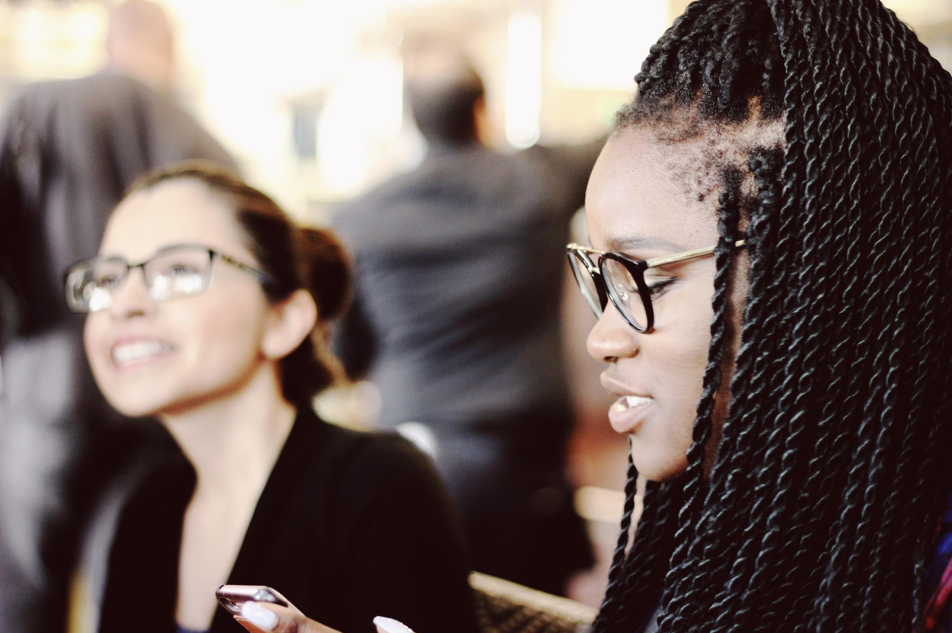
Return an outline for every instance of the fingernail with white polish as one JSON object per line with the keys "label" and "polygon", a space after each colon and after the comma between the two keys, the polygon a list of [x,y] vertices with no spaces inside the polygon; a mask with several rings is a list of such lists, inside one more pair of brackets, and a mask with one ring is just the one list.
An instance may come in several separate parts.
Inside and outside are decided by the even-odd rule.
{"label": "fingernail with white polish", "polygon": [[386,633],[414,633],[410,628],[398,621],[390,618],[382,617],[379,616],[374,618],[373,622],[379,631]]}
{"label": "fingernail with white polish", "polygon": [[248,601],[243,604],[241,610],[241,615],[253,625],[263,630],[270,631],[275,629],[278,623],[278,617],[275,613],[253,601]]}

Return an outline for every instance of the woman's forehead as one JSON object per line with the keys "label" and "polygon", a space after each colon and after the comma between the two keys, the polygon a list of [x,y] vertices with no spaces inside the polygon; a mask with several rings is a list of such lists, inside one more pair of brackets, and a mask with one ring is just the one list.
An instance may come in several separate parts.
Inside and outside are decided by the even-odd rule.
{"label": "woman's forehead", "polygon": [[160,248],[179,243],[199,243],[233,254],[246,254],[242,233],[235,219],[234,213],[223,199],[212,192],[201,182],[178,180],[158,184],[152,188],[134,193],[121,203],[110,219],[100,250],[101,254],[120,255],[130,260],[147,258]]}
{"label": "woman's forehead", "polygon": [[[659,141],[651,131],[640,128],[630,128],[618,132],[607,143],[593,170],[586,195],[586,208],[592,240],[599,240],[598,248],[610,248],[610,244],[632,242],[632,238],[644,238],[642,242],[652,242],[684,245],[689,249],[708,246],[716,241],[716,208],[709,198],[701,199],[692,193],[691,183],[685,179],[694,167],[684,148]],[[671,250],[659,247],[645,249],[645,255]]]}

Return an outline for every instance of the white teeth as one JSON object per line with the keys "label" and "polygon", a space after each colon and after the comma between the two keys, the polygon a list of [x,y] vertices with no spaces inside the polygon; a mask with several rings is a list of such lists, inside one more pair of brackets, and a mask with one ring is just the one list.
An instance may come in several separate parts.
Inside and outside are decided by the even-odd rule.
{"label": "white teeth", "polygon": [[113,361],[117,365],[121,365],[139,361],[164,354],[171,350],[171,347],[166,343],[155,341],[147,341],[116,345],[113,349],[112,354]]}
{"label": "white teeth", "polygon": [[621,397],[612,407],[618,411],[624,411],[638,407],[652,402],[652,398],[630,395]]}
{"label": "white teeth", "polygon": [[625,399],[629,408],[634,408],[641,405],[650,403],[652,399],[644,397],[630,395],[625,397]]}

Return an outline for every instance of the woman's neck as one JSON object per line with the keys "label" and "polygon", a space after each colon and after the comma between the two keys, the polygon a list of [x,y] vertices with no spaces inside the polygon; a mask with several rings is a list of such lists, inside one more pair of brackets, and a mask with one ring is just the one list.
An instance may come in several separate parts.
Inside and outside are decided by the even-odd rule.
{"label": "woman's neck", "polygon": [[167,413],[159,416],[196,470],[198,479],[195,497],[213,495],[221,499],[259,493],[279,454],[294,422],[296,410],[282,395],[276,371],[269,367],[262,367],[239,390],[175,413]]}
{"label": "woman's neck", "polygon": [[183,625],[200,630],[209,627],[215,613],[214,588],[226,582],[233,567],[259,499],[294,422],[296,411],[282,396],[276,367],[263,365],[235,390],[160,417],[195,468],[197,475],[197,486],[184,516],[179,564],[177,619]]}

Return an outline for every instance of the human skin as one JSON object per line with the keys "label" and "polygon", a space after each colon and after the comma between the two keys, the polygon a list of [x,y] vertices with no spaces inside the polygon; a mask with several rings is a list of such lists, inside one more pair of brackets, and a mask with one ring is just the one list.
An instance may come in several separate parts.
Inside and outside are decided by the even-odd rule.
{"label": "human skin", "polygon": [[[140,271],[134,271],[115,293],[111,308],[88,315],[85,326],[85,340],[88,358],[100,389],[115,408],[129,416],[151,415],[187,408],[240,388],[265,361],[261,349],[269,318],[269,303],[254,277],[234,267],[214,261],[211,284],[199,295],[155,303],[149,297]],[[104,255],[118,255],[133,263],[151,257],[159,248],[180,243],[204,244],[252,265],[254,261],[226,205],[196,182],[180,181],[158,185],[155,189],[137,193],[123,202],[111,217],[99,252]],[[163,350],[126,365],[115,363],[112,352],[117,344],[146,341],[161,342]]]}
{"label": "human skin", "polygon": [[[710,343],[715,269],[715,259],[711,256],[646,271],[646,282],[672,281],[652,298],[655,315],[654,330],[642,334],[630,326],[610,302],[586,340],[588,352],[594,358],[609,364],[600,379],[604,388],[620,399],[608,410],[613,430],[630,436],[634,463],[641,475],[652,481],[665,481],[685,471]],[[658,139],[648,126],[622,129],[609,140],[595,166],[587,189],[586,210],[589,234],[593,248],[602,251],[618,251],[638,260],[714,246],[717,242],[718,196],[699,196],[684,182],[684,175],[700,168],[702,152],[688,141],[677,144]],[[729,400],[730,365],[728,361],[715,409],[713,438],[708,443],[706,467],[712,464]],[[731,292],[729,353],[736,348],[740,313],[746,289],[740,281]],[[626,396],[639,396],[636,407],[626,403]],[[744,256],[739,256],[737,268],[744,270]],[[734,281],[745,277],[735,271]]]}

